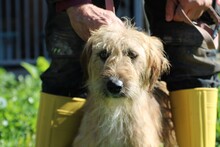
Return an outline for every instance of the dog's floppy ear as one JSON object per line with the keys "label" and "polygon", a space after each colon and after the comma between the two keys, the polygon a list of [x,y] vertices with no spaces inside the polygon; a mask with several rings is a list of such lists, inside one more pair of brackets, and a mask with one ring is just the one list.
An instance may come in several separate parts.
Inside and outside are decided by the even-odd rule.
{"label": "dog's floppy ear", "polygon": [[170,66],[169,62],[165,56],[165,55],[162,42],[157,38],[155,37],[150,37],[149,44],[150,49],[149,52],[149,57],[147,62],[149,63],[150,74],[149,81],[149,87],[151,90],[154,86],[154,82],[155,84],[158,79],[159,79],[162,74],[168,71]]}
{"label": "dog's floppy ear", "polygon": [[81,55],[81,65],[83,72],[84,80],[87,80],[88,78],[88,67],[89,61],[91,57],[92,51],[92,43],[89,39],[87,42],[88,43],[86,43]]}

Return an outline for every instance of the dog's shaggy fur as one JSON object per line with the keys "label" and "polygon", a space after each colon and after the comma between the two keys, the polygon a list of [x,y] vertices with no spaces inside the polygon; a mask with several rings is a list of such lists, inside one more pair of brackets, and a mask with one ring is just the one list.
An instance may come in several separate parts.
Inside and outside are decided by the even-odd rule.
{"label": "dog's shaggy fur", "polygon": [[[103,26],[98,30],[93,32],[87,43],[82,55],[82,60],[87,79],[87,85],[89,91],[87,101],[84,107],[84,116],[82,120],[78,135],[74,141],[73,146],[76,147],[159,147],[162,142],[166,144],[171,143],[167,138],[164,142],[163,135],[169,138],[169,117],[169,113],[167,107],[167,103],[161,96],[167,95],[167,91],[161,90],[161,83],[157,82],[161,74],[169,69],[169,64],[164,55],[162,43],[157,38],[149,36],[142,32],[138,31],[130,25],[124,26]],[[165,109],[160,109],[162,105]]]}

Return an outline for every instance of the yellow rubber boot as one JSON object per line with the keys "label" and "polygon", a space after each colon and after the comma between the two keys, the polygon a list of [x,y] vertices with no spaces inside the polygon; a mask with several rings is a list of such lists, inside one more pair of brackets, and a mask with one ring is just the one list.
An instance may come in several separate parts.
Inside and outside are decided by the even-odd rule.
{"label": "yellow rubber boot", "polygon": [[42,93],[41,96],[39,109],[38,114],[36,142],[36,147],[64,147],[71,146],[75,136],[77,135],[78,129],[79,128],[82,117],[83,114],[81,109],[85,102],[85,99],[79,98],[72,98],[68,97],[60,96],[44,93]]}
{"label": "yellow rubber boot", "polygon": [[217,108],[218,92],[218,88],[195,88],[193,89],[179,90],[170,93],[171,101],[171,105],[173,117],[177,140],[179,147],[215,147],[216,131]]}

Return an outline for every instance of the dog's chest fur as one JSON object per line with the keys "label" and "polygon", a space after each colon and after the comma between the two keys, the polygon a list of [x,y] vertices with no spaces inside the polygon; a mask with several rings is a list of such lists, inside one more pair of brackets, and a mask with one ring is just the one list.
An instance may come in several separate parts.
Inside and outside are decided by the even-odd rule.
{"label": "dog's chest fur", "polygon": [[[121,100],[116,100],[111,101],[107,102],[103,102],[98,104],[92,101],[88,101],[85,110],[86,110],[85,114],[80,127],[79,134],[76,138],[74,142],[74,147],[132,147],[155,147],[159,146],[159,140],[160,124],[158,124],[161,115],[160,114],[159,106],[155,105],[156,101],[152,98],[145,98],[143,99],[139,98],[140,101]],[[93,105],[89,104],[88,103],[93,103]],[[153,110],[153,114],[148,112],[152,112]],[[115,103],[114,101],[119,101]]]}

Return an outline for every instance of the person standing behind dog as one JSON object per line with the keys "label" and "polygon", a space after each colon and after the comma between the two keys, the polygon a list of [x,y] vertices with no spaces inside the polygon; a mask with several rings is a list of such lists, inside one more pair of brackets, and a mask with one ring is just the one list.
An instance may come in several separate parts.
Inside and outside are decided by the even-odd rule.
{"label": "person standing behind dog", "polygon": [[[42,82],[42,90],[38,115],[36,142],[36,147],[62,147],[71,146],[74,136],[79,126],[78,121],[81,117],[81,113],[78,113],[78,108],[83,105],[83,99],[72,99],[72,97],[77,97],[86,98],[86,89],[84,88],[83,75],[80,65],[80,56],[84,45],[90,34],[90,30],[98,29],[102,25],[111,25],[112,23],[116,24],[123,25],[122,21],[116,16],[113,9],[106,10],[104,0],[51,0],[47,0],[48,10],[48,16],[46,26],[46,45],[52,60],[49,69],[41,76]],[[119,1],[115,1],[114,4],[115,10],[118,7]]]}
{"label": "person standing behind dog", "polygon": [[[149,0],[145,0],[145,9],[150,25],[150,30],[153,35],[162,39],[164,43],[164,48],[171,65],[171,69],[169,74],[163,76],[162,80],[166,81],[169,92],[170,90],[171,108],[178,145],[181,147],[215,147],[215,140],[217,109],[218,89],[219,83],[218,74],[220,70],[220,62],[216,59],[217,51],[217,46],[212,45],[211,47],[205,38],[208,37],[203,34],[202,30],[198,31],[191,21],[195,21],[196,20],[201,23],[218,28],[213,20],[213,16],[207,10],[213,7],[219,16],[220,0],[163,0],[157,1]],[[215,31],[220,32],[217,28]],[[214,44],[212,40],[210,44]]]}

